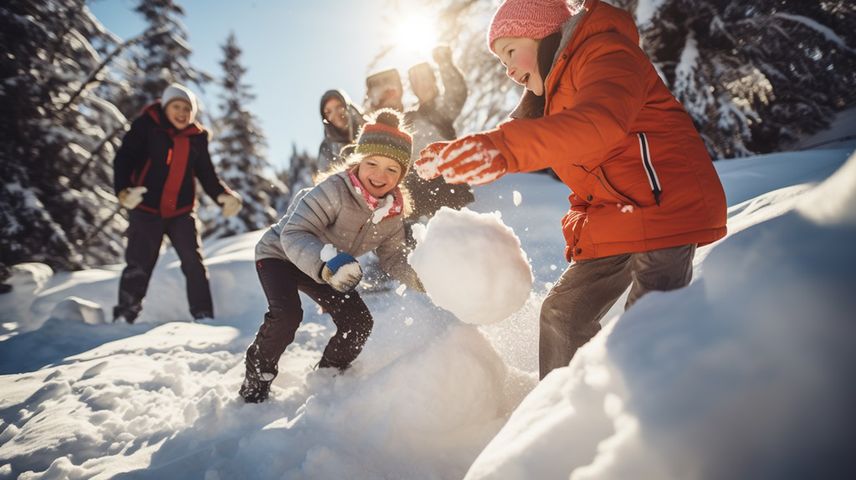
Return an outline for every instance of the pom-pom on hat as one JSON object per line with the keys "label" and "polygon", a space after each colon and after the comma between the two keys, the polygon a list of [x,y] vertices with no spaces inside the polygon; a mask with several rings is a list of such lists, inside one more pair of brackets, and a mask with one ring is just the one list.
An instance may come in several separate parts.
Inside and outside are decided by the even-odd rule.
{"label": "pom-pom on hat", "polygon": [[570,17],[572,13],[568,4],[568,0],[505,0],[499,7],[492,20],[488,32],[488,48],[494,53],[493,44],[497,39],[508,37],[521,37],[539,40],[560,30],[562,26]]}
{"label": "pom-pom on hat", "polygon": [[400,128],[404,117],[398,112],[391,109],[382,109],[377,111],[371,120],[364,125],[357,138],[355,153],[367,156],[372,155],[379,155],[394,159],[400,164],[405,172],[409,169],[412,149],[412,138],[410,134]]}
{"label": "pom-pom on hat", "polygon": [[188,88],[178,83],[172,83],[165,89],[161,97],[161,104],[164,109],[171,102],[177,100],[183,100],[187,102],[191,105],[191,123],[195,120],[196,115],[198,111],[197,103],[195,94]]}

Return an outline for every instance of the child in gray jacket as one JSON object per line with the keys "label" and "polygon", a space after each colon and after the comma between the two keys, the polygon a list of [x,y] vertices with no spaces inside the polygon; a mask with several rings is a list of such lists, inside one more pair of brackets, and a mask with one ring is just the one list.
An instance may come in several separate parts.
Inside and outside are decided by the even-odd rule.
{"label": "child in gray jacket", "polygon": [[256,268],[269,305],[264,321],[246,354],[246,376],[239,393],[247,403],[258,403],[267,399],[272,381],[276,377],[278,360],[288,345],[293,341],[303,313],[298,292],[304,292],[331,315],[337,331],[324,350],[319,367],[333,367],[343,372],[360,353],[374,325],[371,314],[355,289],[363,274],[356,258],[372,250],[377,254],[382,269],[411,288],[424,291],[417,276],[406,260],[404,218],[409,209],[409,200],[401,182],[410,166],[412,137],[401,129],[402,116],[396,111],[385,109],[377,112],[373,120],[363,126],[354,149],[341,171],[332,173],[313,187],[299,192],[284,216],[263,235],[256,247]]}

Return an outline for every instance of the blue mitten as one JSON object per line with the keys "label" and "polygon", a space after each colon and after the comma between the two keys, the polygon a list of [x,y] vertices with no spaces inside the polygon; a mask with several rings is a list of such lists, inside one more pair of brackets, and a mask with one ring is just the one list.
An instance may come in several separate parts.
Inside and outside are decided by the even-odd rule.
{"label": "blue mitten", "polygon": [[354,289],[359,283],[362,278],[362,270],[357,260],[350,254],[343,252],[326,262],[321,272],[322,279],[328,283],[331,287],[340,292],[347,292]]}

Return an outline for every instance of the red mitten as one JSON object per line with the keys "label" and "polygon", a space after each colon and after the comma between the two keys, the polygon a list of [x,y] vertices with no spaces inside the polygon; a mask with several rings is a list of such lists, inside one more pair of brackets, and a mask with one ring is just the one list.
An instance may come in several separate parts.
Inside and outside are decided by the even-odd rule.
{"label": "red mitten", "polygon": [[426,180],[431,180],[441,175],[437,167],[439,162],[438,154],[452,142],[445,141],[435,142],[430,144],[420,151],[420,157],[415,161],[414,166],[417,174],[422,178]]}
{"label": "red mitten", "polygon": [[474,134],[452,142],[440,152],[438,169],[448,183],[467,183],[471,185],[480,185],[494,181],[506,173],[507,169],[507,161],[486,134]]}

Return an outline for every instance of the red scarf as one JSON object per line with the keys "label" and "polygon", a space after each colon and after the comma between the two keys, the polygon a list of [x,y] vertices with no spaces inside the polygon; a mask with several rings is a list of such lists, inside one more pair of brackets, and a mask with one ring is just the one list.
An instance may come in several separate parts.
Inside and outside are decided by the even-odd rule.
{"label": "red scarf", "polygon": [[[191,205],[180,208],[177,207],[179,193],[186,174],[191,172],[187,172],[190,149],[190,141],[189,137],[203,132],[195,123],[178,132],[168,121],[166,131],[173,141],[173,147],[169,149],[167,153],[166,164],[168,168],[168,173],[164,184],[160,202],[160,215],[164,218],[170,218],[191,211],[195,204],[195,181],[192,185],[194,190]],[[162,126],[160,114],[163,111],[158,102],[146,108],[147,112],[157,125]]]}
{"label": "red scarf", "polygon": [[[351,171],[347,171],[352,184],[358,192],[362,195],[370,209],[374,212],[380,205],[380,199],[373,196],[364,188],[361,182],[355,174]],[[398,186],[397,186],[390,192],[393,196],[393,202],[392,206],[383,218],[384,219],[403,213],[403,204],[402,195]]]}

